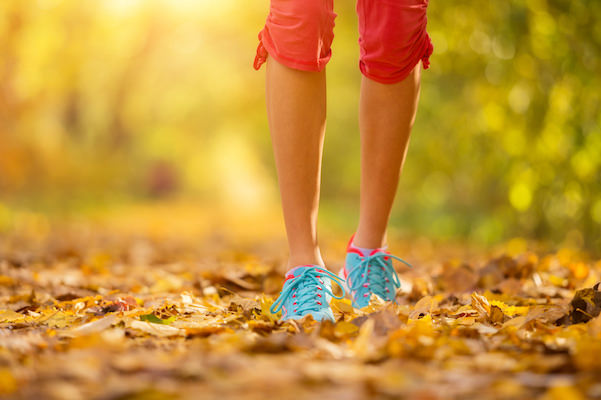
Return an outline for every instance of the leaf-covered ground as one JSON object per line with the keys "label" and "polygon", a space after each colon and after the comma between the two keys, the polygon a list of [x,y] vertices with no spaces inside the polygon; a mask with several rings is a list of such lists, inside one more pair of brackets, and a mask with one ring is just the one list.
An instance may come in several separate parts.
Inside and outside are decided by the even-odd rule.
{"label": "leaf-covered ground", "polygon": [[[553,253],[532,251],[520,239],[488,252],[431,243],[423,238],[389,243],[392,250],[414,264],[413,270],[397,266],[403,284],[395,306],[375,303],[364,311],[353,310],[348,300],[332,301],[337,323],[307,321],[282,323],[268,311],[282,284],[283,240],[267,236],[253,240],[230,240],[227,230],[207,231],[202,240],[167,230],[158,235],[87,225],[72,225],[57,229],[33,223],[33,228],[3,234],[0,239],[0,397],[12,399],[222,399],[389,398],[436,399],[568,399],[601,398],[601,293],[592,287],[601,279],[601,262],[569,249]],[[346,238],[325,237],[332,271],[340,268]]]}

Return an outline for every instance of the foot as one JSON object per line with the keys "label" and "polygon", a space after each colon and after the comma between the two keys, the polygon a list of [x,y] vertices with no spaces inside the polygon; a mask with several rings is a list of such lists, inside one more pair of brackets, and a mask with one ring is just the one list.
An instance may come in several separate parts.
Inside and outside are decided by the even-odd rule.
{"label": "foot", "polygon": [[398,276],[392,265],[392,259],[395,259],[411,267],[411,265],[402,259],[391,254],[386,250],[382,248],[373,249],[369,254],[364,254],[362,250],[353,245],[353,238],[351,238],[347,247],[347,253],[345,267],[341,270],[340,275],[345,279],[348,290],[352,297],[352,305],[356,308],[362,308],[368,306],[372,294],[375,295],[385,301],[395,301],[396,293],[397,289],[400,288],[400,281]]}
{"label": "foot", "polygon": [[[335,323],[334,316],[329,304],[331,297],[339,299],[343,298],[345,294],[345,290],[343,286],[343,281],[336,275],[320,266],[314,265],[304,265],[292,269],[286,275],[286,280],[279,296],[273,304],[270,310],[273,314],[282,310],[282,320],[293,319],[300,319],[309,314],[317,321],[328,319]],[[334,295],[331,288],[331,281],[335,281],[342,289],[343,293],[340,297]]]}

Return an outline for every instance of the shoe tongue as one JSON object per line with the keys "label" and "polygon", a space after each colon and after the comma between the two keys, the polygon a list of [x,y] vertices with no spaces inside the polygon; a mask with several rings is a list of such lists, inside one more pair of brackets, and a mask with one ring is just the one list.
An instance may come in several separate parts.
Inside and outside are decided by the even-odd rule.
{"label": "shoe tongue", "polygon": [[361,249],[356,247],[356,246],[351,245],[349,246],[348,247],[347,252],[350,251],[358,253],[359,255],[363,257],[367,255],[368,254],[364,254],[364,253]]}
{"label": "shoe tongue", "polygon": [[302,265],[293,268],[288,271],[285,275],[287,279],[289,278],[293,278],[299,276],[304,271],[308,269],[310,269],[323,268],[315,265]]}
{"label": "shoe tongue", "polygon": [[364,248],[358,247],[351,243],[348,248],[358,252],[360,255],[364,257],[373,255],[379,252],[384,252],[387,250],[387,246],[386,246],[379,248]]}

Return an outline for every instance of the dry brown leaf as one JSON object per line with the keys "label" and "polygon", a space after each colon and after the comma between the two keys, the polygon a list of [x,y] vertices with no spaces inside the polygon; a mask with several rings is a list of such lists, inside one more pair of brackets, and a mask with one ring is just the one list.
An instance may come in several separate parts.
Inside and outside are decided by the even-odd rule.
{"label": "dry brown leaf", "polygon": [[[2,237],[0,268],[0,289],[0,362],[10,368],[10,375],[0,372],[0,392],[4,384],[9,398],[87,398],[90,393],[106,399],[177,395],[183,398],[207,397],[240,398],[310,398],[415,398],[428,399],[477,398],[481,400],[551,398],[585,395],[600,397],[595,377],[599,372],[601,324],[599,315],[585,322],[582,311],[594,315],[597,295],[586,288],[601,280],[601,263],[569,251],[542,256],[512,250],[505,256],[491,260],[487,253],[458,257],[456,244],[447,249],[427,245],[429,257],[421,261],[420,247],[406,247],[420,267],[401,273],[404,289],[393,304],[376,299],[365,309],[353,309],[349,298],[330,302],[337,322],[317,322],[311,317],[285,322],[269,310],[283,282],[279,260],[265,259],[242,250],[233,251],[225,236],[199,247],[199,237],[191,237],[188,245],[171,236],[162,239],[114,237],[114,230],[101,239],[92,230],[89,236],[55,235],[52,240],[31,241],[42,247],[25,255],[11,254],[11,246],[22,253],[29,242]],[[168,324],[141,322],[141,316],[151,315]],[[486,291],[467,293],[476,285]],[[273,241],[270,253],[280,245]],[[217,242],[225,247],[214,250]],[[18,266],[9,260],[22,260]],[[576,300],[569,313],[570,300]]]}
{"label": "dry brown leaf", "polygon": [[440,300],[439,297],[433,296],[425,296],[419,300],[415,305],[412,312],[408,315],[410,319],[416,319],[421,317],[429,313],[436,309]]}
{"label": "dry brown leaf", "polygon": [[137,320],[128,321],[127,326],[155,336],[163,337],[182,336],[186,336],[186,330],[178,328],[167,325],[156,324]]}
{"label": "dry brown leaf", "polygon": [[100,332],[109,328],[120,320],[118,318],[115,314],[113,314],[78,326],[68,331],[62,333],[62,335],[69,336],[75,336],[88,335],[94,333]]}

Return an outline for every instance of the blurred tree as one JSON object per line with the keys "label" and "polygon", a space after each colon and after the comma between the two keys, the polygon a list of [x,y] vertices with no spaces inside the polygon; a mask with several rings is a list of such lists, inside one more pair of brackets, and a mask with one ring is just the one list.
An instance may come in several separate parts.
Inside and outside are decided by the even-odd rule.
{"label": "blurred tree", "polygon": [[[229,199],[235,204],[276,205],[274,174],[263,100],[263,74],[251,70],[257,36],[267,12],[268,0],[240,6],[237,1],[142,0],[83,3],[77,0],[24,2],[20,0],[4,0],[0,5],[0,197],[4,202],[67,208],[177,193],[217,201]],[[537,0],[477,3],[464,1],[429,3],[429,30],[435,46],[431,69],[424,73],[421,103],[392,225],[406,231],[442,237],[462,237],[490,243],[518,235],[601,248],[601,120],[600,81],[601,27],[594,17],[601,14],[599,1]],[[333,58],[328,68],[329,114],[323,181],[324,214],[352,229],[357,206],[359,144],[356,118],[360,75],[358,69],[357,25],[353,2],[338,1]]]}

